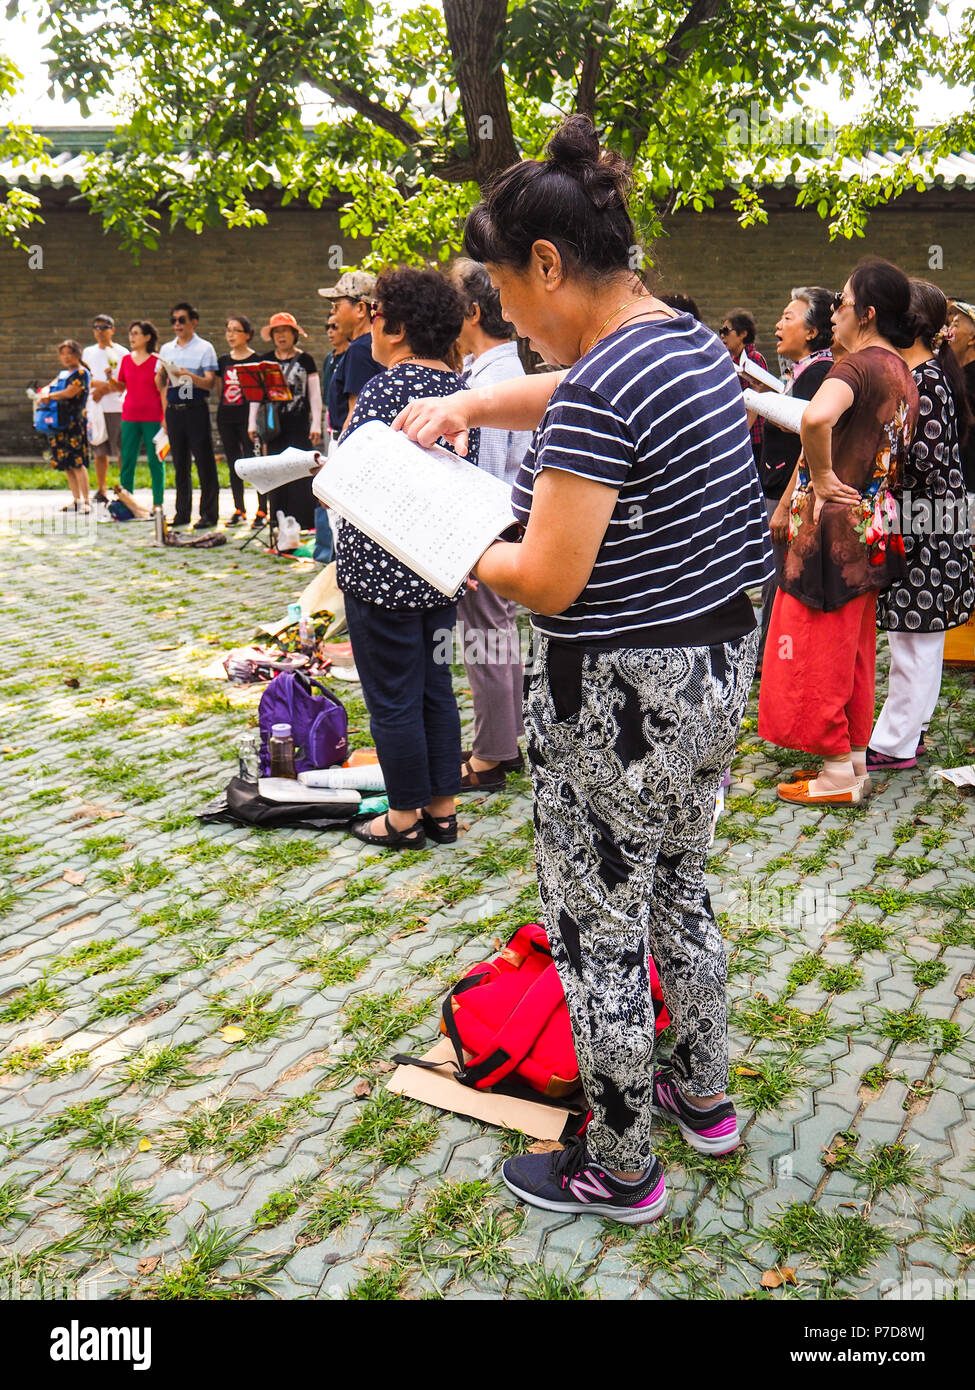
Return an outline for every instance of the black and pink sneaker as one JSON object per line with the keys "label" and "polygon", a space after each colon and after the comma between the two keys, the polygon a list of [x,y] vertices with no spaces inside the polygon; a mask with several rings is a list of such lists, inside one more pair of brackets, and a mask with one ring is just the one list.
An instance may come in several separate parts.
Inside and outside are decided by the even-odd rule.
{"label": "black and pink sneaker", "polygon": [[866,751],[866,768],[868,773],[874,770],[909,770],[917,766],[917,755],[901,758],[897,758],[868,747]]}
{"label": "black and pink sneaker", "polygon": [[653,1074],[653,1112],[662,1117],[675,1120],[685,1141],[702,1154],[718,1156],[731,1152],[739,1145],[740,1137],[735,1109],[730,1101],[720,1102],[704,1111],[685,1102],[672,1073],[660,1070]]}
{"label": "black and pink sneaker", "polygon": [[667,1198],[664,1172],[656,1157],[643,1177],[633,1182],[623,1182],[589,1157],[584,1137],[571,1137],[562,1151],[542,1154],[527,1154],[505,1160],[500,1171],[507,1187],[524,1202],[547,1210],[572,1214],[588,1213],[611,1218],[624,1224],[641,1224],[657,1219],[665,1210]]}

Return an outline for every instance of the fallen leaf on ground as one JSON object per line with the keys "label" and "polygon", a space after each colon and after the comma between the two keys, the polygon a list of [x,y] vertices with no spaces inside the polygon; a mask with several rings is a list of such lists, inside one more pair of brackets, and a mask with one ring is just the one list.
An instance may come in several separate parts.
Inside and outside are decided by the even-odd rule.
{"label": "fallen leaf on ground", "polygon": [[139,1153],[149,1151],[152,1146],[151,1140],[145,1137],[144,1137],[139,1140],[137,1148]]}
{"label": "fallen leaf on ground", "polygon": [[784,1281],[782,1274],[776,1269],[769,1269],[764,1272],[760,1281],[761,1287],[770,1289],[774,1289],[780,1287]]}
{"label": "fallen leaf on ground", "polygon": [[381,1074],[386,1074],[395,1070],[395,1064],[389,1062],[384,1060],[382,1060],[374,1064],[376,1068]]}
{"label": "fallen leaf on ground", "polygon": [[231,1043],[245,1040],[247,1035],[245,1030],[236,1025],[225,1025],[217,1030],[221,1038],[226,1042]]}
{"label": "fallen leaf on ground", "polygon": [[798,1282],[795,1269],[793,1267],[783,1266],[779,1268],[784,1282],[798,1287]]}
{"label": "fallen leaf on ground", "polygon": [[736,1075],[747,1077],[758,1077],[762,1074],[757,1070],[751,1068],[739,1066],[735,1068]]}
{"label": "fallen leaf on ground", "polygon": [[74,677],[70,677],[65,679],[64,683],[67,687],[76,689],[80,687],[80,682],[78,678]]}
{"label": "fallen leaf on ground", "polygon": [[145,1275],[152,1274],[160,1261],[161,1256],[154,1256],[144,1258],[139,1260],[137,1266],[138,1273]]}
{"label": "fallen leaf on ground", "polygon": [[65,869],[62,875],[63,879],[72,885],[79,886],[85,882],[86,878],[86,871]]}
{"label": "fallen leaf on ground", "polygon": [[158,647],[157,650],[162,651],[169,651],[178,649],[178,644],[166,644]]}
{"label": "fallen leaf on ground", "polygon": [[9,745],[4,745],[1,751],[5,754],[14,754],[19,750]]}
{"label": "fallen leaf on ground", "polygon": [[528,1146],[527,1152],[534,1154],[541,1154],[560,1151],[565,1147],[558,1141],[551,1140],[537,1140]]}
{"label": "fallen leaf on ground", "polygon": [[353,1094],[358,1097],[362,1098],[370,1096],[372,1092],[372,1087],[369,1081],[365,1079],[360,1079],[353,1088]]}

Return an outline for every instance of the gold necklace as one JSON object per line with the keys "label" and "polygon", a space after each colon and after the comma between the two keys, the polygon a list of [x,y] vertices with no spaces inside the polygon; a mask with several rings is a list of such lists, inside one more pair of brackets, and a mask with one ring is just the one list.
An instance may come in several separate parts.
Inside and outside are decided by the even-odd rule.
{"label": "gold necklace", "polygon": [[[603,330],[615,316],[623,310],[629,307],[635,302],[632,299],[621,304],[609,314],[597,330],[582,354],[583,357],[588,353],[595,344]],[[650,294],[644,294],[637,298],[652,298]],[[641,309],[640,312],[646,312]]]}

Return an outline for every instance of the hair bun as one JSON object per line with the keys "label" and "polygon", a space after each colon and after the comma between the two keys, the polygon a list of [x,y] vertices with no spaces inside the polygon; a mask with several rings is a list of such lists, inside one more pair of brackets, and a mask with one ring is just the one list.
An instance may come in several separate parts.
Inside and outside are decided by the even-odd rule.
{"label": "hair bun", "polygon": [[551,138],[547,147],[547,161],[550,166],[576,180],[597,209],[602,210],[616,203],[625,204],[631,181],[630,168],[619,154],[601,148],[598,134],[592,122],[587,116],[575,115],[563,122]]}

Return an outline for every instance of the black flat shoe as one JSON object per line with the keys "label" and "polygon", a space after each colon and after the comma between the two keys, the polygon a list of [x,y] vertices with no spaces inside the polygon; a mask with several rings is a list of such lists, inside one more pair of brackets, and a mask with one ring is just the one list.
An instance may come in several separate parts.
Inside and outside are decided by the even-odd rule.
{"label": "black flat shoe", "polygon": [[421,814],[423,827],[428,838],[439,844],[455,843],[458,838],[457,818],[455,814],[445,817],[433,818],[424,809]]}
{"label": "black flat shoe", "polygon": [[499,790],[506,785],[506,774],[501,764],[492,769],[480,771],[473,769],[469,761],[462,763],[463,771],[460,787],[462,793]]}
{"label": "black flat shoe", "polygon": [[[521,773],[524,769],[525,764],[523,756],[520,749],[517,756],[513,759],[499,761],[497,768],[506,773]],[[468,762],[473,755],[472,750],[468,749],[464,749],[461,753],[461,758],[462,764]]]}
{"label": "black flat shoe", "polygon": [[397,831],[391,826],[388,814],[383,817],[388,835],[377,835],[368,830],[368,826],[375,817],[371,814],[360,823],[352,826],[352,834],[364,843],[380,847],[401,848],[418,850],[425,847],[426,839],[423,822],[419,819],[404,831]]}
{"label": "black flat shoe", "polygon": [[235,511],[226,523],[227,527],[233,527],[241,524],[247,519],[242,511]]}

